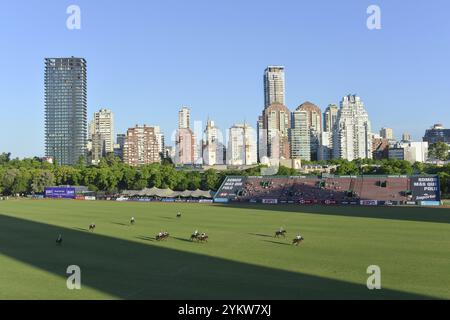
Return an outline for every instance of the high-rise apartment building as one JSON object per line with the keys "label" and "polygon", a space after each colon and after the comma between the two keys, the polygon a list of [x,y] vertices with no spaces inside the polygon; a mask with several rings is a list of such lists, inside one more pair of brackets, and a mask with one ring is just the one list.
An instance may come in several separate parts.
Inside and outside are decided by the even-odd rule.
{"label": "high-rise apartment building", "polygon": [[252,127],[245,124],[236,124],[229,129],[228,145],[227,156],[227,165],[253,165],[257,163],[257,156],[256,133]]}
{"label": "high-rise apartment building", "polygon": [[160,155],[164,155],[165,145],[165,137],[162,131],[161,130],[160,126],[153,126],[158,145],[158,151]]}
{"label": "high-rise apartment building", "polygon": [[265,104],[265,108],[269,107],[272,104],[276,103],[284,105],[285,103],[285,74],[283,66],[269,66],[265,69],[264,76],[264,84]]}
{"label": "high-rise apartment building", "polygon": [[310,137],[310,148],[311,160],[317,160],[318,156],[317,154],[319,149],[322,129],[322,112],[320,108],[310,102],[305,102],[296,109],[308,113],[308,126]]}
{"label": "high-rise apartment building", "polygon": [[323,131],[328,132],[332,132],[333,128],[336,123],[339,107],[334,104],[329,104],[324,113],[324,124]]}
{"label": "high-rise apartment building", "polygon": [[68,165],[74,165],[81,157],[86,157],[87,135],[87,81],[86,60],[82,58],[69,57],[71,58],[45,58],[45,156],[54,158],[59,164]]}
{"label": "high-rise apartment building", "polygon": [[277,160],[282,158],[286,159],[290,159],[289,131],[291,127],[291,115],[289,109],[281,103],[274,103],[263,110],[263,133],[266,137],[267,144],[266,148],[267,150],[267,158]]}
{"label": "high-rise apartment building", "polygon": [[224,164],[224,152],[223,139],[219,128],[215,125],[214,121],[208,120],[206,127],[204,131],[204,136],[202,145],[203,161],[204,165],[220,165]]}
{"label": "high-rise apartment building", "polygon": [[190,109],[187,107],[182,107],[179,112],[178,115],[178,127],[179,129],[183,129],[190,128]]}
{"label": "high-rise apartment building", "polygon": [[91,152],[90,152],[92,164],[98,164],[101,158],[105,156],[109,153],[114,153],[114,119],[113,114],[110,110],[106,109],[102,109],[97,112],[95,112],[92,120],[89,125],[89,132],[88,139],[92,142]]}
{"label": "high-rise apartment building", "polygon": [[290,134],[291,158],[294,159],[299,159],[309,161],[311,160],[311,144],[310,115],[306,110],[296,109],[292,114]]}
{"label": "high-rise apartment building", "polygon": [[178,114],[178,129],[176,133],[175,142],[175,156],[173,160],[176,164],[189,165],[195,164],[197,152],[197,147],[195,135],[190,127],[190,110],[186,107],[182,107]]}
{"label": "high-rise apartment building", "polygon": [[350,161],[358,159],[372,158],[372,145],[371,124],[363,103],[359,97],[355,95],[348,95],[343,98],[341,102],[341,106],[339,110],[335,128],[333,135],[333,154],[335,159],[346,159]]}
{"label": "high-rise apartment building", "polygon": [[136,127],[128,129],[125,139],[123,154],[123,159],[124,163],[134,166],[156,163],[160,162],[159,147],[154,127],[136,125]]}

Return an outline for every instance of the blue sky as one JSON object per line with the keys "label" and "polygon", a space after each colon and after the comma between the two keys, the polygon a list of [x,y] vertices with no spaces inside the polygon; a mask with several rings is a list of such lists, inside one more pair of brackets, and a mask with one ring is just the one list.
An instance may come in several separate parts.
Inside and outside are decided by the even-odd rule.
{"label": "blue sky", "polygon": [[[0,0],[0,38],[2,42],[0,53],[0,151],[9,151],[20,157],[44,154],[44,93],[43,74],[45,57],[76,56],[87,58],[88,67],[88,111],[90,119],[93,112],[104,106],[114,111],[117,134],[136,124],[159,124],[168,137],[177,126],[177,110],[183,105],[191,106],[192,119],[205,121],[208,117],[216,121],[221,130],[244,120],[254,125],[263,107],[263,70],[268,65],[280,64],[286,67],[286,104],[292,110],[305,101],[311,101],[324,109],[330,103],[338,103],[343,95],[357,93],[364,101],[375,132],[383,126],[393,127],[398,138],[404,130],[412,133],[415,139],[420,139],[427,128],[438,122],[450,127],[449,107],[450,97],[450,2],[446,0],[413,1],[349,0],[335,1],[271,0],[166,0],[162,1],[134,0],[78,0],[13,1]],[[81,7],[81,30],[67,30],[66,25],[66,9],[71,3]],[[382,15],[382,30],[367,30],[367,7],[372,4],[380,5]]]}

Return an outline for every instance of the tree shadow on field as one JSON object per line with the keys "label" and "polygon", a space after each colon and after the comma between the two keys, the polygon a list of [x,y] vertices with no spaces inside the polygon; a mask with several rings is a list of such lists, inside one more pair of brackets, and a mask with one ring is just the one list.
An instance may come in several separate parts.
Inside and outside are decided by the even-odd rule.
{"label": "tree shadow on field", "polygon": [[[131,241],[25,220],[0,214],[0,254],[4,255],[36,268],[59,276],[49,284],[54,290],[34,288],[30,291],[37,295],[28,297],[30,299],[54,298],[57,291],[66,292],[67,269],[68,265],[78,265],[82,271],[82,284],[89,287],[119,298],[128,299],[185,299],[189,300],[204,299],[320,299],[430,299],[431,297],[388,289],[376,290],[368,290],[366,286],[366,273],[361,274],[361,284],[353,283],[254,265],[166,248],[154,244]],[[5,287],[14,287],[16,278],[4,270],[1,277],[6,280]],[[55,246],[55,239],[60,232],[65,240],[61,246]]]}
{"label": "tree shadow on field", "polygon": [[228,204],[217,204],[216,206],[240,209],[246,209],[266,211],[287,212],[312,214],[338,216],[353,217],[381,219],[397,220],[421,222],[444,223],[450,223],[450,208],[415,207],[397,206],[359,206],[355,205],[343,206],[307,205],[284,204],[276,205],[253,204],[247,203],[232,203]]}

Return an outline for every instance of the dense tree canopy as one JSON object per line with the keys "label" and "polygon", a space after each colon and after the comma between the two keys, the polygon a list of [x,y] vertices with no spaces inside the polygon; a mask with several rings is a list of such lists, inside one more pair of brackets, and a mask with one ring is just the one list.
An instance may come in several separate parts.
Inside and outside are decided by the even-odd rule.
{"label": "dense tree canopy", "polygon": [[[153,164],[140,167],[132,167],[123,163],[116,157],[109,155],[101,160],[98,166],[84,166],[82,159],[74,166],[63,166],[43,162],[38,158],[33,158],[20,160],[11,158],[9,153],[2,153],[0,157],[0,194],[5,195],[43,193],[45,186],[56,185],[83,185],[88,186],[90,190],[111,193],[115,193],[121,190],[139,190],[146,187],[167,188],[179,191],[200,189],[205,190],[217,190],[227,175],[236,175],[255,176],[260,175],[261,165],[242,171],[234,170],[220,171],[210,169],[203,172],[192,170],[185,170],[177,169],[170,161],[166,161],[162,164]],[[450,193],[450,165],[439,167],[435,165],[419,163],[412,165],[408,161],[392,160],[383,160],[379,161],[368,159],[351,161],[343,160],[332,160],[328,162],[316,162],[317,164],[328,165],[332,166],[331,173],[338,175],[369,175],[373,174],[386,175],[437,174],[441,177],[441,186],[444,193]],[[278,171],[277,175],[298,175],[299,171],[281,166]]]}
{"label": "dense tree canopy", "polygon": [[438,142],[430,146],[429,151],[429,157],[433,159],[444,161],[448,160],[449,158],[450,146],[443,142]]}

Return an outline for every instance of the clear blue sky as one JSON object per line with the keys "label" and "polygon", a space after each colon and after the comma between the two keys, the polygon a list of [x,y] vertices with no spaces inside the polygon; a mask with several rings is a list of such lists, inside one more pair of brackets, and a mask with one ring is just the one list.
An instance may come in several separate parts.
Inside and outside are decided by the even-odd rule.
{"label": "clear blue sky", "polygon": [[[398,138],[404,130],[412,133],[415,139],[421,139],[425,129],[438,121],[450,128],[450,2],[446,0],[413,1],[317,0],[312,1],[294,0],[176,0],[146,1],[130,0],[46,0],[42,1],[0,0],[0,38],[3,46],[0,52],[0,151],[9,151],[20,157],[44,154],[44,57],[77,56],[86,58],[88,65],[88,117],[101,106],[114,110],[117,134],[138,123],[159,124],[168,137],[176,127],[178,110],[183,104],[191,107],[193,119],[205,121],[209,115],[223,129],[244,119],[254,125],[263,107],[263,70],[268,65],[279,64],[286,66],[287,104],[291,111],[307,99],[324,109],[329,103],[338,103],[344,94],[357,93],[365,102],[375,133],[383,126],[393,127]],[[366,9],[371,4],[380,5],[382,14],[382,29],[370,31],[366,26]],[[66,9],[71,3],[81,7],[81,30],[70,31],[66,27]]]}

